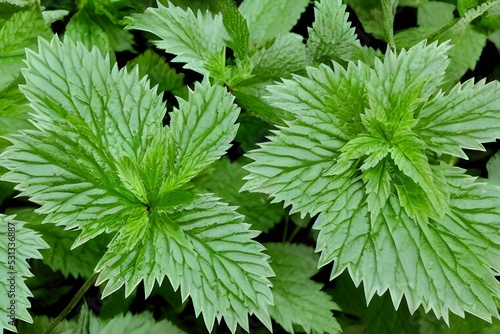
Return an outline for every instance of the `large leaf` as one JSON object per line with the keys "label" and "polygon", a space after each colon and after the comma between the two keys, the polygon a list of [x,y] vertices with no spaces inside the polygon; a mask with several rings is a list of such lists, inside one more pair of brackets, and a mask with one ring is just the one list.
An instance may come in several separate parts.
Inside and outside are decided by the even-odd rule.
{"label": "large leaf", "polygon": [[0,164],[10,170],[3,179],[18,183],[17,190],[42,206],[38,211],[47,215],[45,222],[55,223],[68,229],[83,230],[72,247],[80,245],[103,233],[113,233],[113,238],[95,270],[100,273],[97,283],[107,282],[103,295],[108,295],[124,285],[127,296],[142,280],[148,296],[156,282],[161,283],[166,275],[176,289],[180,286],[183,298],[191,296],[197,316],[202,311],[208,330],[212,328],[214,321],[224,318],[233,333],[238,325],[248,328],[248,313],[255,313],[270,327],[267,305],[273,303],[268,277],[273,275],[262,245],[252,240],[259,232],[251,231],[234,209],[207,195],[201,195],[188,183],[197,173],[224,154],[236,132],[235,122],[239,109],[232,103],[234,98],[222,86],[211,86],[208,80],[195,85],[195,90],[189,92],[188,100],[180,100],[179,109],[173,110],[169,127],[162,127],[165,107],[155,89],[151,89],[147,79],[139,79],[138,70],[111,68],[109,62],[95,47],[91,52],[69,40],[62,43],[56,38],[50,43],[40,40],[39,53],[28,52],[25,92],[35,111],[33,115],[36,129],[9,137],[14,144],[0,156]]}
{"label": "large leaf", "polygon": [[26,227],[26,223],[21,221],[16,221],[14,216],[7,216],[0,213],[0,224],[2,228],[0,232],[0,247],[1,253],[0,276],[2,280],[0,284],[0,292],[2,296],[0,303],[0,329],[7,329],[17,333],[16,320],[20,320],[31,323],[33,322],[31,316],[28,311],[30,304],[27,297],[33,297],[25,283],[26,278],[33,276],[29,270],[28,259],[37,259],[41,258],[40,249],[49,247],[34,231]]}
{"label": "large leaf", "polygon": [[438,90],[445,74],[448,45],[421,43],[408,50],[403,50],[398,54],[388,49],[383,61],[375,60],[373,66],[348,64],[346,70],[336,63],[331,67],[308,68],[307,77],[297,76],[268,88],[272,104],[296,115],[296,119],[281,127],[258,149],[247,154],[255,161],[245,167],[249,172],[244,189],[266,193],[303,215],[320,213],[313,228],[318,229],[317,250],[321,252],[320,266],[334,261],[333,278],[347,268],[356,286],[363,282],[367,299],[389,290],[395,307],[406,297],[410,312],[414,312],[420,305],[448,321],[449,311],[463,317],[465,311],[486,320],[499,315],[493,301],[498,295],[499,286],[494,277],[498,270],[498,224],[500,212],[493,203],[499,189],[480,184],[438,159],[445,153],[460,156],[461,147],[480,149],[480,142],[495,140],[498,135],[497,85],[464,83],[446,96]]}

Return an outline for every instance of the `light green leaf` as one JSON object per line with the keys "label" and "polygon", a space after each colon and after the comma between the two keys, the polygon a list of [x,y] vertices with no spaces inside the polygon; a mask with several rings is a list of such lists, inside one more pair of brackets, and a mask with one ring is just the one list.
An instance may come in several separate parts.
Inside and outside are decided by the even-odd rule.
{"label": "light green leaf", "polygon": [[[321,229],[318,240],[318,250],[322,250],[320,265],[335,261],[332,277],[337,277],[346,267],[357,286],[363,281],[366,298],[370,300],[375,293],[381,295],[388,287],[395,307],[401,302],[401,296],[405,296],[411,313],[422,304],[426,310],[432,309],[438,318],[443,317],[447,322],[449,310],[463,317],[464,310],[489,321],[491,316],[498,314],[492,298],[498,294],[499,287],[490,268],[496,269],[498,265],[494,263],[500,254],[496,238],[492,239],[497,224],[492,222],[500,212],[493,203],[498,190],[493,188],[484,189],[485,185],[476,183],[457,169],[447,171],[447,180],[453,191],[450,203],[450,212],[441,224],[433,221],[426,225],[416,225],[405,213],[394,196],[390,197],[379,218],[374,224],[370,224],[367,218],[363,218],[362,189],[356,188],[357,193],[346,188],[345,199],[337,199],[342,202],[348,199],[348,206],[333,210],[336,205],[319,217],[314,228]],[[356,229],[348,228],[348,225],[357,225]],[[470,206],[478,209],[469,210]],[[330,245],[337,245],[333,249]]]}
{"label": "light green leaf", "polygon": [[[18,88],[18,84],[23,83],[20,69],[25,66],[23,61],[25,57],[25,48],[36,50],[38,35],[48,38],[53,35],[41,16],[40,8],[33,4],[22,8],[10,15],[6,12],[7,17],[5,21],[0,22],[0,67],[2,70],[0,77],[0,136],[4,136],[33,126],[28,121],[28,114],[31,110],[26,99]],[[0,137],[0,152],[11,143]],[[0,174],[4,172],[0,170]]]}
{"label": "light green leaf", "polygon": [[[429,329],[424,327],[420,327],[416,316],[412,317],[405,304],[401,304],[396,311],[388,292],[381,296],[374,296],[368,304],[366,300],[361,286],[356,287],[346,272],[335,279],[335,287],[326,291],[333,296],[334,301],[340,306],[342,312],[351,319],[355,317],[362,321],[362,326],[357,322],[352,325],[359,332],[372,334],[383,333],[429,333]],[[350,328],[343,325],[344,334],[348,332]],[[337,316],[339,323],[343,320],[340,316]],[[435,317],[431,313],[430,317]],[[445,323],[441,321],[445,327]]]}
{"label": "light green leaf", "polygon": [[232,48],[237,59],[243,60],[248,51],[250,34],[248,28],[246,20],[239,11],[238,8],[233,0],[220,0],[218,2],[219,8],[223,16],[223,22],[226,29],[231,38],[228,42],[228,45]]}
{"label": "light green leaf", "polygon": [[334,148],[342,145],[341,141],[334,139],[335,134],[330,133],[332,121],[326,117],[322,119],[312,116],[302,117],[290,123],[289,127],[281,129],[276,136],[269,137],[270,141],[260,144],[261,148],[250,152],[246,156],[256,161],[243,167],[251,173],[244,179],[248,181],[241,190],[257,191],[268,194],[273,198],[273,202],[284,202],[285,207],[291,205],[290,213],[300,212],[303,217],[307,212],[312,216],[323,210],[328,206],[337,186],[339,182],[332,182],[330,177],[325,176],[325,172],[330,166],[336,155]]}
{"label": "light green leaf", "polygon": [[293,334],[298,327],[299,332],[314,333],[342,333],[341,329],[331,311],[338,308],[329,295],[321,291],[323,285],[310,279],[317,271],[317,257],[314,253],[314,249],[303,245],[296,244],[266,243],[267,252],[271,257],[271,265],[277,276],[271,279],[275,304],[269,308],[271,317],[287,331]]}
{"label": "light green leaf", "polygon": [[[69,321],[64,319],[51,333],[60,334],[89,333],[111,334],[120,333],[140,334],[145,333],[158,333],[185,334],[186,332],[180,329],[167,319],[156,321],[151,313],[147,312],[133,314],[129,312],[125,314],[120,314],[110,319],[103,319],[95,315],[91,312],[86,304],[81,307],[79,315]],[[24,325],[21,327],[22,333],[31,334],[38,334],[42,329],[47,328],[54,319],[49,318],[45,316],[34,316],[34,326],[28,326]]]}
{"label": "light green leaf", "polygon": [[273,79],[278,79],[284,77],[289,77],[291,73],[303,70],[307,64],[305,47],[302,41],[302,36],[292,33],[285,33],[277,36],[274,42],[270,47],[259,49],[249,60],[254,64],[255,64],[252,72],[254,77],[263,81]]}
{"label": "light green leaf", "polygon": [[187,87],[184,83],[184,75],[181,73],[178,74],[174,69],[169,66],[165,58],[162,57],[156,53],[151,49],[147,49],[145,52],[128,62],[126,66],[130,70],[137,65],[139,66],[139,76],[142,77],[148,75],[151,85],[158,85],[158,91],[163,92],[170,92],[177,96],[185,99],[188,95],[188,91]]}
{"label": "light green leaf", "polygon": [[143,30],[154,34],[161,39],[154,42],[160,48],[177,56],[171,61],[186,63],[184,67],[201,73],[205,75],[208,74],[206,66],[210,56],[221,51],[226,45],[225,41],[230,39],[230,37],[225,29],[221,14],[212,15],[208,12],[203,13],[199,12],[195,15],[191,9],[184,10],[170,4],[166,7],[159,3],[157,8],[149,8],[142,14],[134,14],[128,17],[129,25],[125,28]]}
{"label": "light green leaf", "polygon": [[347,4],[354,9],[366,32],[371,33],[377,38],[386,41],[390,46],[394,46],[393,35],[393,26],[394,18],[399,0],[348,0]]}
{"label": "light green leaf", "polygon": [[48,214],[44,221],[82,231],[72,247],[82,244],[102,233],[114,233],[113,239],[94,271],[100,273],[97,283],[108,282],[103,292],[104,297],[124,285],[127,296],[142,280],[148,296],[155,282],[161,283],[166,275],[176,289],[180,287],[183,298],[192,297],[196,315],[202,313],[209,331],[215,321],[224,319],[233,333],[238,325],[248,328],[248,313],[255,313],[267,326],[271,326],[267,306],[273,302],[268,277],[273,275],[262,245],[252,240],[259,232],[248,230],[249,225],[242,222],[243,217],[226,205],[207,195],[200,195],[187,182],[204,168],[222,155],[235,135],[238,109],[232,102],[233,98],[223,87],[213,86],[206,80],[189,93],[188,101],[180,100],[179,110],[173,110],[169,127],[162,127],[165,105],[146,79],[139,80],[138,69],[128,72],[115,66],[110,68],[109,59],[103,57],[95,47],[91,52],[69,40],[61,43],[56,36],[51,43],[41,40],[38,53],[28,52],[25,92],[34,109],[33,118],[36,128],[10,137],[13,143],[0,157],[0,164],[10,170],[3,179],[18,182],[17,189],[40,206],[39,213]]}
{"label": "light green leaf", "polygon": [[308,39],[306,44],[309,63],[313,62],[322,62],[329,59],[344,60],[356,60],[356,53],[361,52],[361,46],[356,36],[355,31],[348,20],[348,15],[345,10],[346,6],[339,0],[332,1],[316,1],[314,10],[315,18],[312,28],[308,28]]}
{"label": "light green leaf", "polygon": [[421,135],[433,138],[427,144],[429,148],[439,153],[444,153],[467,159],[467,155],[461,149],[485,150],[481,142],[490,142],[499,137],[500,126],[499,119],[500,101],[496,95],[500,86],[496,81],[485,84],[484,80],[474,84],[474,80],[469,80],[463,84],[458,84],[447,94],[440,93],[428,101],[420,111],[415,131]]}
{"label": "light green leaf", "polygon": [[461,30],[452,35],[447,33],[443,34],[440,40],[445,40],[450,39],[453,47],[448,54],[451,60],[449,68],[447,70],[447,76],[448,84],[444,87],[448,90],[452,88],[462,77],[468,70],[474,70],[477,62],[478,61],[487,42],[487,36],[477,31],[471,24],[467,25]]}
{"label": "light green leaf", "polygon": [[[263,246],[251,240],[258,232],[248,230],[249,225],[242,223],[242,217],[231,208],[218,202],[215,198],[200,196],[191,203],[176,209],[158,209],[151,221],[162,224],[142,224],[138,221],[129,221],[126,227],[122,228],[110,244],[108,251],[101,260],[96,269],[101,272],[97,283],[108,282],[102,295],[107,296],[125,283],[126,296],[144,278],[146,289],[146,296],[150,293],[155,281],[161,284],[166,274],[175,291],[180,287],[183,301],[190,295],[197,316],[202,312],[207,327],[210,331],[216,319],[224,318],[230,329],[234,332],[238,323],[247,330],[248,326],[247,312],[256,313],[264,322],[267,305],[273,303],[269,288],[270,284],[266,277],[272,276],[272,272],[262,253]],[[147,219],[144,213],[141,219]]]}
{"label": "light green leaf", "polygon": [[266,87],[274,82],[268,81],[253,83],[248,83],[237,85],[236,87],[232,87],[232,92],[236,99],[237,104],[248,113],[265,121],[272,124],[284,125],[286,120],[291,120],[294,118],[293,114],[282,109],[271,106],[268,101],[263,98],[267,95]]}
{"label": "light green leaf", "polygon": [[58,9],[54,10],[45,10],[41,13],[47,25],[50,25],[57,21],[62,20],[69,14],[68,10],[61,9]]}
{"label": "light green leaf", "polygon": [[437,1],[430,1],[420,5],[418,8],[417,17],[417,22],[418,26],[423,27],[427,27],[440,28],[444,26],[454,19],[454,11],[456,7],[455,5],[449,3]]}
{"label": "light green leaf", "polygon": [[171,181],[181,185],[188,181],[211,163],[220,158],[230,146],[230,142],[236,134],[238,126],[234,125],[239,113],[239,108],[233,103],[234,99],[224,88],[217,86],[211,87],[207,84],[201,84],[195,83],[196,94],[190,91],[188,102],[179,98],[179,110],[175,109],[171,117],[171,144],[174,148],[170,152],[175,162],[171,168],[174,175]]}
{"label": "light green leaf", "polygon": [[5,212],[11,214],[15,214],[17,219],[28,222],[26,226],[41,234],[50,248],[41,250],[40,252],[43,258],[43,262],[47,265],[54,271],[60,271],[66,279],[70,274],[75,278],[82,277],[86,279],[90,278],[94,272],[94,268],[104,253],[107,245],[110,239],[104,235],[99,236],[80,246],[72,250],[70,250],[79,233],[75,231],[66,231],[62,228],[51,224],[41,224],[46,216],[36,214],[32,208],[24,208],[20,209],[9,209]]}
{"label": "light green leaf", "polygon": [[107,34],[91,16],[89,12],[84,8],[71,17],[66,27],[65,34],[65,38],[68,37],[75,42],[81,42],[88,50],[95,46],[98,47],[102,54],[106,54],[113,50],[111,47]]}
{"label": "light green leaf", "polygon": [[488,174],[488,180],[492,183],[496,185],[500,186],[500,151],[497,151],[488,161],[486,165],[486,167]]}
{"label": "light green leaf", "polygon": [[[295,114],[296,119],[279,128],[260,148],[247,154],[255,161],[245,167],[250,172],[244,189],[266,193],[302,215],[320,213],[313,227],[319,231],[316,250],[321,253],[320,266],[334,261],[332,279],[347,268],[356,285],[363,282],[367,300],[388,290],[396,307],[404,295],[411,313],[421,305],[447,321],[449,312],[462,316],[466,312],[486,320],[499,316],[493,301],[498,295],[499,286],[493,275],[498,272],[499,242],[498,225],[500,212],[493,200],[500,190],[477,183],[470,177],[438,160],[443,153],[453,154],[462,147],[494,140],[500,131],[496,128],[498,108],[495,104],[498,88],[495,84],[462,84],[448,95],[438,91],[447,63],[447,45],[422,43],[409,50],[404,50],[397,54],[389,50],[382,61],[376,60],[373,66],[348,64],[346,70],[334,62],[332,69],[323,65],[317,69],[309,68],[306,77],[297,76],[269,88],[272,104]],[[489,124],[481,123],[485,116]]]}
{"label": "light green leaf", "polygon": [[463,17],[468,10],[477,6],[478,4],[478,0],[457,0],[457,9],[460,15]]}
{"label": "light green leaf", "polygon": [[266,42],[275,38],[280,34],[288,33],[298,21],[302,12],[303,12],[309,3],[309,0],[285,0],[281,1],[265,0],[246,0],[238,7],[241,13],[247,22],[250,35],[250,47],[261,46]]}
{"label": "light green leaf", "polygon": [[244,184],[243,178],[248,174],[243,168],[244,164],[241,158],[231,163],[226,157],[212,164],[205,175],[201,175],[195,182],[198,185],[220,197],[226,202],[237,207],[236,211],[245,216],[245,222],[252,225],[252,228],[260,231],[267,232],[276,224],[280,222],[284,212],[281,206],[276,204],[270,204],[265,195],[253,193],[245,192],[240,193],[239,191]]}
{"label": "light green leaf", "polygon": [[7,216],[0,213],[0,223],[1,227],[0,236],[0,248],[1,252],[0,257],[1,262],[0,267],[0,275],[2,279],[0,286],[0,292],[2,296],[0,303],[0,329],[6,329],[18,333],[15,324],[16,319],[31,323],[33,322],[31,316],[28,311],[30,304],[27,297],[33,297],[25,283],[26,278],[33,276],[29,270],[27,259],[37,259],[41,258],[40,249],[49,247],[34,231],[26,227],[26,223],[21,221],[15,220],[13,216]]}

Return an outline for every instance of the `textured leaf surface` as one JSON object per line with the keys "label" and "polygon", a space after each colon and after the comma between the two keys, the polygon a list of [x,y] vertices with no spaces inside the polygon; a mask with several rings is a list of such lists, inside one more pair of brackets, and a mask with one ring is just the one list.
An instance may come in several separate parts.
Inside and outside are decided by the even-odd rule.
{"label": "textured leaf surface", "polygon": [[72,247],[78,246],[103,233],[115,233],[95,271],[100,273],[98,283],[108,282],[102,295],[108,295],[124,285],[127,296],[142,280],[148,296],[155,282],[161,283],[166,275],[176,289],[180,286],[183,299],[191,297],[197,316],[202,312],[208,329],[212,328],[215,319],[224,319],[234,333],[238,324],[248,328],[248,313],[254,313],[270,327],[267,305],[273,303],[268,277],[273,275],[262,245],[252,240],[259,232],[248,230],[249,225],[242,222],[243,218],[231,208],[206,195],[200,195],[188,183],[197,173],[224,154],[238,127],[234,125],[239,109],[232,103],[234,98],[223,87],[210,85],[208,81],[195,85],[195,90],[189,92],[188,101],[180,100],[179,109],[173,111],[169,127],[161,127],[165,107],[155,89],[151,89],[148,80],[139,78],[137,68],[131,72],[110,68],[109,59],[103,57],[96,48],[90,51],[69,41],[61,42],[56,38],[50,43],[41,40],[39,53],[29,52],[24,91],[34,107],[34,122],[37,128],[11,138],[13,145],[0,156],[0,164],[9,169],[4,179],[18,183],[17,189],[42,207],[37,211],[48,215],[44,221],[82,231]]}
{"label": "textured leaf surface", "polygon": [[345,7],[340,0],[332,1],[315,1],[315,20],[311,28],[308,28],[308,39],[306,44],[310,61],[316,61],[320,62],[327,59],[334,59],[355,60],[356,53],[361,51],[361,46],[355,34],[355,30],[348,21],[348,15],[345,10]]}
{"label": "textured leaf surface", "polygon": [[244,164],[241,158],[231,163],[228,158],[223,158],[212,165],[206,175],[202,175],[196,183],[224,200],[231,205],[238,206],[237,212],[245,216],[245,220],[254,229],[266,232],[280,222],[284,212],[281,206],[276,204],[270,204],[266,196],[262,194],[244,192],[240,193],[239,191],[244,184],[243,178],[248,174],[243,168]]}
{"label": "textured leaf surface", "polygon": [[366,32],[372,33],[376,38],[381,39],[389,43],[389,45],[393,45],[393,25],[395,12],[399,1],[397,0],[348,0],[347,4],[353,8],[361,22]]}
{"label": "textured leaf surface", "polygon": [[138,64],[139,68],[139,73],[140,77],[148,76],[152,86],[158,85],[158,91],[163,92],[170,92],[182,98],[187,98],[188,92],[187,88],[184,83],[184,76],[182,73],[178,73],[167,64],[166,59],[155,53],[152,49],[148,49],[143,53],[127,63],[127,68],[131,69]]}
{"label": "textured leaf surface", "polygon": [[0,224],[2,228],[0,232],[0,247],[1,253],[0,276],[2,280],[0,284],[0,292],[2,297],[0,301],[0,329],[7,329],[17,333],[17,328],[13,325],[15,318],[27,322],[32,323],[32,318],[28,311],[30,304],[28,300],[32,295],[25,283],[25,279],[32,276],[27,260],[42,258],[39,250],[48,247],[38,234],[25,226],[25,222],[15,220],[13,216],[7,216],[0,213]]}
{"label": "textured leaf surface", "polygon": [[334,62],[333,67],[308,68],[307,77],[297,76],[269,88],[271,104],[296,114],[296,119],[281,127],[258,149],[247,155],[255,161],[245,167],[249,172],[244,189],[263,192],[302,215],[321,213],[313,227],[318,230],[317,251],[321,251],[320,266],[334,261],[332,279],[347,269],[356,285],[363,284],[367,300],[388,290],[395,306],[405,296],[410,312],[414,312],[420,305],[448,321],[449,312],[462,316],[467,312],[486,320],[499,315],[493,301],[498,295],[499,286],[493,275],[498,272],[498,224],[500,212],[494,202],[499,190],[476,182],[472,178],[436,158],[444,153],[462,157],[461,148],[481,149],[480,142],[496,140],[498,133],[497,85],[468,82],[455,88],[449,95],[436,91],[444,79],[449,45],[421,44],[396,54],[389,50],[382,61],[376,60],[373,66],[349,64],[346,70]]}
{"label": "textured leaf surface", "polygon": [[280,34],[288,33],[293,27],[299,19],[301,14],[305,9],[310,1],[306,0],[285,0],[281,1],[265,0],[246,0],[240,5],[239,10],[247,22],[250,35],[250,41],[251,45],[263,44],[267,41],[275,38]]}
{"label": "textured leaf surface", "polygon": [[91,16],[86,9],[82,9],[72,16],[65,29],[65,37],[69,37],[75,42],[81,42],[86,48],[90,49],[96,45],[103,54],[113,51],[109,40],[107,34]]}
{"label": "textured leaf surface", "polygon": [[[30,128],[31,124],[27,120],[30,109],[24,96],[18,89],[18,84],[23,83],[22,76],[20,71],[25,65],[23,61],[25,57],[25,48],[36,49],[38,36],[49,38],[53,34],[43,20],[38,6],[32,4],[25,7],[14,7],[20,9],[9,15],[9,12],[1,13],[6,16],[6,20],[0,22],[0,67],[2,70],[0,77],[0,136],[4,136],[22,129]],[[0,138],[0,153],[9,144],[5,139]]]}
{"label": "textured leaf surface", "polygon": [[107,245],[110,239],[105,235],[99,236],[72,250],[71,247],[80,233],[76,231],[66,231],[61,227],[56,226],[52,224],[41,224],[45,217],[44,215],[36,214],[32,208],[23,208],[21,209],[9,209],[5,211],[9,214],[15,214],[17,219],[28,222],[26,226],[41,234],[45,242],[49,245],[49,249],[44,249],[40,251],[43,258],[43,262],[47,265],[54,271],[60,271],[67,278],[70,274],[75,278],[82,277],[86,279],[90,278],[94,272],[94,268],[104,253]]}
{"label": "textured leaf surface", "polygon": [[255,64],[252,72],[256,78],[262,80],[277,79],[290,76],[290,74],[304,69],[307,63],[306,58],[306,51],[302,40],[302,36],[292,33],[285,33],[277,36],[277,37],[271,46],[267,48],[263,48],[257,51],[251,58],[251,62]]}
{"label": "textured leaf surface", "polygon": [[276,275],[271,281],[273,285],[273,295],[276,303],[270,309],[271,317],[290,333],[294,333],[296,328],[307,333],[342,333],[340,326],[332,315],[332,310],[338,308],[329,295],[321,291],[322,284],[314,282],[309,278],[317,272],[317,257],[312,248],[302,245],[271,243],[266,243],[267,252],[271,257],[271,265]]}
{"label": "textured leaf surface", "polygon": [[142,14],[135,14],[129,17],[129,24],[128,29],[137,29],[153,33],[161,39],[155,42],[158,47],[170,53],[177,55],[172,61],[186,63],[185,67],[204,74],[208,74],[206,64],[212,55],[221,51],[226,45],[225,41],[230,38],[224,26],[221,13],[214,16],[208,12],[203,13],[199,11],[195,16],[191,9],[183,10],[182,8],[171,5],[166,7],[159,3],[157,8],[149,8]]}
{"label": "textured leaf surface", "polygon": [[435,151],[468,159],[462,149],[484,150],[481,143],[494,141],[499,137],[500,125],[499,121],[500,115],[500,101],[496,95],[500,86],[497,81],[486,84],[484,80],[476,84],[471,79],[462,84],[458,84],[447,94],[439,94],[428,101],[419,113],[419,121],[416,126],[416,131],[423,136],[428,136],[434,139],[427,144]]}
{"label": "textured leaf surface", "polygon": [[[340,307],[341,311],[351,319],[354,317],[360,319],[349,326],[342,322],[348,319],[343,319],[339,316],[338,321],[342,323],[342,327],[345,333],[351,329],[368,333],[368,334],[387,333],[419,333],[423,334],[427,332],[429,328],[423,327],[421,332],[417,316],[412,317],[406,305],[400,305],[396,311],[388,292],[381,296],[374,296],[368,304],[366,301],[362,286],[356,287],[347,273],[344,273],[335,279],[335,287],[326,291],[332,295],[333,299]],[[432,313],[429,317],[435,317]],[[440,321],[445,326],[444,322]]]}

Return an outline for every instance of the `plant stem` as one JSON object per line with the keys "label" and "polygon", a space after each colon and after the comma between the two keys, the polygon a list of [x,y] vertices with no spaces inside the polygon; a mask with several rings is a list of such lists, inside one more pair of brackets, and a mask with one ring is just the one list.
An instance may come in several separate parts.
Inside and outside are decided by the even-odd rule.
{"label": "plant stem", "polygon": [[301,229],[301,227],[300,226],[296,226],[292,232],[290,236],[287,241],[287,243],[291,243],[294,238]]}
{"label": "plant stem", "polygon": [[42,334],[48,334],[66,317],[77,304],[87,291],[93,285],[97,279],[99,273],[94,273],[83,285],[78,291],[67,306],[49,326],[45,330]]}

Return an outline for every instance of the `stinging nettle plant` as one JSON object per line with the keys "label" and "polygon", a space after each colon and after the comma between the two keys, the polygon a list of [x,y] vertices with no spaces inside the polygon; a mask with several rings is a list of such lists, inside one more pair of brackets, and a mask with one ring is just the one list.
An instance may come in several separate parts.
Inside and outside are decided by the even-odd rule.
{"label": "stinging nettle plant", "polygon": [[223,87],[210,85],[208,81],[196,84],[187,101],[179,100],[179,109],[172,112],[170,125],[163,127],[162,122],[166,109],[155,89],[150,89],[147,79],[139,80],[137,68],[129,72],[110,66],[109,58],[104,58],[96,48],[90,51],[68,39],[61,43],[56,36],[51,43],[40,40],[38,53],[28,51],[24,91],[33,108],[33,123],[36,128],[11,137],[12,144],[0,157],[3,166],[9,169],[2,179],[17,183],[22,195],[41,205],[39,212],[47,215],[44,221],[63,226],[69,230],[77,229],[82,231],[72,247],[76,247],[103,233],[114,233],[113,237],[95,270],[98,284],[107,282],[102,296],[107,296],[124,285],[127,296],[142,280],[148,296],[156,281],[161,285],[166,275],[176,291],[180,287],[183,300],[190,296],[197,316],[202,312],[207,329],[212,329],[215,320],[223,318],[233,333],[238,324],[248,330],[247,313],[255,313],[267,326],[271,326],[267,306],[273,303],[269,279],[273,274],[262,245],[252,240],[259,232],[250,230],[242,216],[213,196],[196,190],[189,181],[226,151],[237,130],[235,123],[239,108],[233,104],[233,98]]}
{"label": "stinging nettle plant", "polygon": [[[88,282],[95,278],[104,298],[123,288],[127,297],[142,283],[147,298],[158,285],[170,284],[184,302],[190,297],[196,316],[203,315],[204,325],[210,332],[223,319],[233,334],[239,326],[249,332],[248,314],[254,314],[272,331],[272,319],[289,332],[336,333],[343,331],[331,311],[344,311],[332,301],[338,291],[322,291],[323,285],[312,280],[318,269],[333,262],[330,278],[345,287],[346,271],[356,286],[362,285],[367,303],[387,292],[395,309],[432,311],[437,318],[453,324],[450,312],[464,318],[466,312],[487,321],[498,318],[500,243],[500,188],[468,175],[465,170],[453,165],[459,158],[468,159],[464,150],[485,150],[482,144],[500,139],[500,83],[470,80],[456,85],[449,74],[452,42],[434,41],[477,18],[500,2],[495,0],[464,12],[460,19],[413,46],[401,49],[393,33],[392,21],[397,1],[380,1],[381,8],[369,10],[384,19],[369,27],[390,44],[385,54],[360,45],[341,0],[315,1],[315,19],[304,44],[302,36],[290,32],[309,0],[246,0],[238,8],[233,0],[219,0],[217,13],[187,10],[165,1],[124,19],[127,30],[141,30],[157,36],[156,47],[177,56],[172,60],[204,76],[188,93],[171,70],[151,48],[121,70],[114,62],[114,54],[102,55],[111,45],[92,47],[78,42],[78,24],[85,25],[87,7],[83,8],[61,43],[59,37],[39,39],[37,51],[28,49],[21,90],[31,105],[32,128],[5,137],[13,144],[0,154],[0,166],[9,170],[0,179],[17,184],[15,189],[38,205],[44,222],[80,232],[71,249],[83,248],[104,235],[110,240]],[[316,249],[300,244],[254,241],[261,231],[268,232],[281,217],[315,217]],[[241,108],[248,117],[256,117],[276,127],[260,146],[234,162],[222,158],[237,134]],[[150,65],[157,77],[169,74],[182,97],[167,119],[161,92],[139,73]],[[30,276],[24,259],[41,257],[37,250],[48,246],[14,217],[0,214],[0,223],[16,225],[28,237],[17,262],[22,262],[22,278]],[[143,321],[128,315],[101,322],[84,306],[80,314],[96,326],[116,326],[123,332],[126,322]],[[263,214],[258,222],[259,207],[271,211],[266,196],[290,209]],[[19,319],[29,321],[27,298],[23,298]],[[348,2],[356,11],[365,9],[354,0]],[[154,319],[144,314],[140,318],[155,327]],[[22,279],[18,288],[30,296]],[[131,34],[121,29],[120,34],[131,40]],[[234,57],[226,57],[226,48],[232,49]],[[243,209],[224,203],[242,203]]]}

